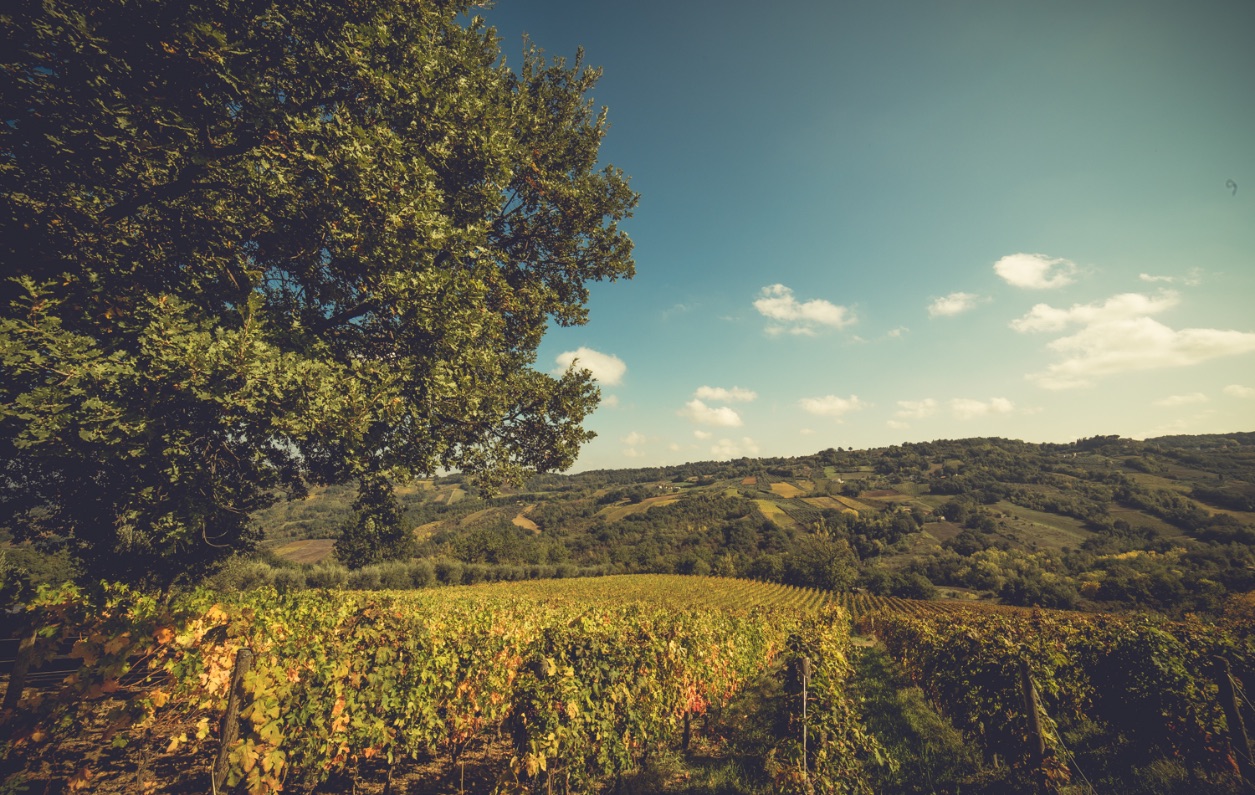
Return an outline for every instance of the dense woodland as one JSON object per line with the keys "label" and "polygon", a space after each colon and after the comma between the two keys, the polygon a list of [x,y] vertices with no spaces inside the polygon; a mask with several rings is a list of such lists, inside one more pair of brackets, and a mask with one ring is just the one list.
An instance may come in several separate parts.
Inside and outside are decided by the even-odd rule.
{"label": "dense woodland", "polygon": [[[524,489],[486,498],[456,474],[398,489],[403,525],[413,530],[412,539],[392,559],[352,568],[336,563],[332,543],[353,520],[352,488],[335,486],[257,513],[253,519],[266,540],[255,554],[239,557],[218,578],[234,585],[398,587],[615,573],[669,573],[748,577],[802,586],[918,598],[950,596],[1050,607],[1148,608],[1175,613],[1212,610],[1227,594],[1255,589],[1255,433],[1130,440],[1112,436],[1042,445],[1003,439],[940,441],[861,451],[834,449],[792,459],[752,459],[535,477]],[[65,570],[65,559],[11,546],[4,551],[5,588],[10,599]]]}

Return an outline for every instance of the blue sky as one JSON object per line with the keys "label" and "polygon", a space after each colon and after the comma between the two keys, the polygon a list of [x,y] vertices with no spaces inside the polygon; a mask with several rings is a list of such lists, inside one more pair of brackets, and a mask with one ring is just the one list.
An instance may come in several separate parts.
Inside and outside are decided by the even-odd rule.
{"label": "blue sky", "polygon": [[831,447],[869,447],[945,438],[992,436],[1062,442],[1099,433],[1132,437],[1255,429],[1255,3],[1105,3],[929,2],[503,0],[479,11],[498,29],[508,63],[519,63],[524,31],[551,56],[573,56],[578,45],[605,73],[592,98],[609,109],[610,128],[601,156],[630,175],[642,202],[625,226],[636,243],[637,278],[593,287],[588,325],[548,333],[536,366],[557,371],[576,356],[600,378],[604,402],[587,425],[600,435],[581,454],[576,471],[735,457],[800,455]]}

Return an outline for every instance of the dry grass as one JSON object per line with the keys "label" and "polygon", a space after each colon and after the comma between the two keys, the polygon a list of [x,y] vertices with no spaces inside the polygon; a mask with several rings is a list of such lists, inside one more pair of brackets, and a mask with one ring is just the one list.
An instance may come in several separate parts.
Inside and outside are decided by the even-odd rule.
{"label": "dry grass", "polygon": [[771,491],[775,494],[784,498],[789,499],[803,495],[807,492],[787,482],[776,482],[771,484]]}
{"label": "dry grass", "polygon": [[803,498],[803,502],[818,508],[858,514],[858,510],[850,508],[832,497],[826,496],[824,497],[813,497]]}
{"label": "dry grass", "polygon": [[522,511],[512,519],[512,524],[516,526],[530,531],[534,533],[540,533],[540,528],[536,523],[527,517],[527,514],[531,512],[537,505],[533,503],[524,507]]}
{"label": "dry grass", "polygon": [[672,494],[647,498],[638,503],[620,504],[609,506],[598,514],[602,516],[608,521],[618,521],[629,515],[647,510],[652,507],[672,504],[679,501],[679,496]]}
{"label": "dry grass", "polygon": [[276,555],[296,563],[317,563],[329,557],[332,553],[335,541],[330,539],[312,539],[291,542],[278,547],[273,550]]}
{"label": "dry grass", "polygon": [[875,508],[870,504],[848,497],[833,494],[832,498],[847,508],[861,512],[868,512],[875,511]]}
{"label": "dry grass", "polygon": [[761,500],[753,500],[761,513],[769,520],[778,526],[784,528],[798,528],[797,522],[789,516],[775,503],[769,500]]}

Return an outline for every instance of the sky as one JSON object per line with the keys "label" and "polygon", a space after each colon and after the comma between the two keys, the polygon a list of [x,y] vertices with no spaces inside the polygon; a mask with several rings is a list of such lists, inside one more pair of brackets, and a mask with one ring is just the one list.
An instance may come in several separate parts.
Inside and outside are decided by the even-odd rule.
{"label": "sky", "polygon": [[478,10],[499,33],[508,64],[520,63],[525,33],[552,58],[585,50],[586,62],[605,70],[591,98],[610,115],[601,161],[623,169],[642,199],[624,228],[635,242],[636,278],[593,286],[586,326],[550,329],[538,352],[537,368],[558,373],[575,362],[596,375],[604,398],[585,426],[597,433],[572,470],[650,466],[983,436],[1061,443],[1102,433],[1135,438],[1255,429],[1255,2],[837,2],[814,0],[500,0]]}

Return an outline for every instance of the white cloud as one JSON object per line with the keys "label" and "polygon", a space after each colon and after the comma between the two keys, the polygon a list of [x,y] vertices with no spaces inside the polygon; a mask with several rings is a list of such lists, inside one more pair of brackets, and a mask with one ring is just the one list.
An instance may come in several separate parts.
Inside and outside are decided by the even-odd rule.
{"label": "white cloud", "polygon": [[995,272],[1012,286],[1031,289],[1049,289],[1062,287],[1074,283],[1077,266],[1067,259],[1053,258],[1040,254],[1019,253],[1002,257],[994,265]]}
{"label": "white cloud", "polygon": [[678,452],[683,448],[677,443],[673,442],[668,445],[668,450],[672,452]]}
{"label": "white cloud", "polygon": [[899,410],[895,413],[895,417],[902,419],[922,419],[931,416],[936,413],[938,405],[936,400],[931,398],[927,398],[919,401],[898,401]]}
{"label": "white cloud", "polygon": [[886,424],[889,428],[901,430],[909,429],[910,427],[909,423],[891,419],[886,421]]}
{"label": "white cloud", "polygon": [[621,442],[630,446],[635,447],[643,445],[648,440],[645,436],[638,432],[634,431],[621,438]]}
{"label": "white cloud", "polygon": [[567,371],[574,366],[588,370],[597,381],[605,385],[619,385],[627,369],[626,364],[616,356],[599,352],[586,347],[581,347],[573,351],[569,351],[558,354],[556,361],[559,366],[558,374]]}
{"label": "white cloud", "polygon": [[819,416],[838,418],[847,413],[864,409],[869,405],[852,394],[848,399],[832,395],[822,397],[814,398],[805,398],[799,401],[800,406],[809,413]]}
{"label": "white cloud", "polygon": [[887,332],[887,337],[896,339],[900,338],[910,331],[908,327],[898,327]]}
{"label": "white cloud", "polygon": [[695,429],[693,432],[694,437],[700,440],[706,440],[712,437],[712,433],[711,432],[699,429]]}
{"label": "white cloud", "polygon": [[1045,304],[1038,304],[1022,317],[1012,321],[1009,326],[1022,333],[1061,330],[1072,324],[1089,325],[1141,317],[1161,312],[1176,306],[1179,302],[1179,295],[1174,291],[1163,291],[1157,297],[1136,293],[1127,293],[1114,296],[1101,303],[1075,304],[1070,309],[1058,309]]}
{"label": "white cloud", "polygon": [[761,289],[759,298],[754,301],[754,306],[760,314],[772,320],[778,321],[785,325],[768,327],[767,332],[773,335],[784,333],[811,336],[815,335],[817,326],[841,329],[854,323],[856,319],[847,307],[836,305],[826,300],[817,299],[801,302],[795,298],[792,289],[782,284],[774,284]]}
{"label": "white cloud", "polygon": [[729,389],[720,387],[700,386],[693,395],[696,399],[720,402],[752,402],[758,397],[756,392],[735,386]]}
{"label": "white cloud", "polygon": [[1139,273],[1139,279],[1146,282],[1155,283],[1172,283],[1176,281],[1176,278],[1172,276],[1166,276],[1152,275],[1145,273]]}
{"label": "white cloud", "polygon": [[1209,329],[1191,329],[1175,330],[1149,317],[1179,305],[1179,294],[1167,289],[1154,296],[1136,293],[1127,293],[1114,296],[1101,303],[1076,304],[1067,310],[1039,304],[1022,317],[1011,322],[1011,327],[1020,332],[1062,331],[1072,324],[1082,326],[1079,330],[1049,342],[1047,348],[1063,358],[1041,372],[1028,374],[1027,378],[1048,389],[1066,389],[1089,385],[1093,377],[1123,372],[1185,366],[1211,359],[1255,351],[1255,333]]}
{"label": "white cloud", "polygon": [[679,415],[685,417],[698,424],[729,427],[737,427],[743,425],[742,420],[738,413],[729,407],[710,407],[700,400],[694,399],[685,404],[685,408],[679,411]]}
{"label": "white cloud", "polygon": [[799,434],[805,436],[810,436],[815,434],[814,430],[810,428],[802,428],[799,430]]}
{"label": "white cloud", "polygon": [[950,401],[950,408],[957,419],[964,420],[997,414],[1006,414],[1015,410],[1012,402],[1004,398],[993,398],[988,401],[962,398],[957,398]]}
{"label": "white cloud", "polygon": [[751,437],[743,437],[738,441],[727,439],[721,439],[711,447],[711,453],[718,458],[735,458],[747,456],[756,456],[759,452],[759,447]]}
{"label": "white cloud", "polygon": [[1170,396],[1157,400],[1153,401],[1152,405],[1159,407],[1175,407],[1208,402],[1208,397],[1204,394],[1200,392]]}
{"label": "white cloud", "polygon": [[1255,388],[1235,384],[1226,386],[1222,391],[1226,396],[1248,399],[1255,398]]}
{"label": "white cloud", "polygon": [[946,296],[934,299],[928,307],[928,313],[930,317],[948,317],[960,314],[974,308],[980,300],[980,296],[971,293],[961,292],[952,292]]}
{"label": "white cloud", "polygon": [[1045,371],[1029,374],[1028,379],[1047,389],[1066,389],[1089,385],[1093,377],[1125,372],[1193,365],[1214,358],[1255,352],[1255,333],[1209,329],[1191,329],[1175,330],[1147,316],[1099,323],[1087,326],[1073,334],[1051,341],[1047,347],[1065,358],[1061,361],[1049,365]]}
{"label": "white cloud", "polygon": [[620,402],[618,395],[610,395],[602,396],[600,404],[602,407],[611,408],[616,408],[619,406]]}
{"label": "white cloud", "polygon": [[624,449],[621,454],[628,458],[636,458],[643,457],[645,453],[634,448],[629,447]]}

